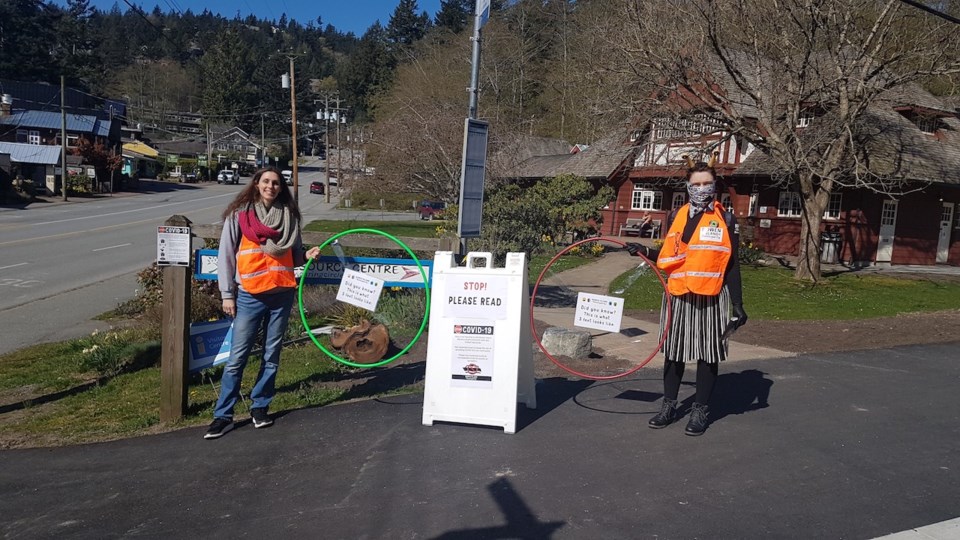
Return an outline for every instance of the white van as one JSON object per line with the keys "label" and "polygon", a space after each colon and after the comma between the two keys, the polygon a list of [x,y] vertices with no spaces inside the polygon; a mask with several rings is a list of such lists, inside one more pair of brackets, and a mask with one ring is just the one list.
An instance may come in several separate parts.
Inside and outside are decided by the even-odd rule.
{"label": "white van", "polygon": [[281,173],[287,185],[293,185],[293,177],[292,179],[293,174],[292,170],[283,170],[282,173]]}

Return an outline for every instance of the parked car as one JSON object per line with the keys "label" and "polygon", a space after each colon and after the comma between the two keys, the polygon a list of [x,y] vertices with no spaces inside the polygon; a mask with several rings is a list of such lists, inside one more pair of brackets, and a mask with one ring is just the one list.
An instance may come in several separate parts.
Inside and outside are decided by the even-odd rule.
{"label": "parked car", "polygon": [[198,179],[198,174],[194,171],[190,171],[192,172],[187,172],[183,178],[186,183],[196,183]]}
{"label": "parked car", "polygon": [[229,184],[227,183],[238,184],[239,182],[239,177],[233,170],[227,169],[223,169],[218,175],[217,180],[219,184]]}
{"label": "parked car", "polygon": [[436,201],[422,201],[419,205],[417,210],[421,219],[425,220],[442,219],[446,205],[444,202]]}
{"label": "parked car", "polygon": [[283,170],[281,173],[286,182],[287,185],[293,185],[293,174],[292,170]]}
{"label": "parked car", "polygon": [[325,194],[325,186],[323,181],[315,181],[310,184],[310,193],[315,194]]}

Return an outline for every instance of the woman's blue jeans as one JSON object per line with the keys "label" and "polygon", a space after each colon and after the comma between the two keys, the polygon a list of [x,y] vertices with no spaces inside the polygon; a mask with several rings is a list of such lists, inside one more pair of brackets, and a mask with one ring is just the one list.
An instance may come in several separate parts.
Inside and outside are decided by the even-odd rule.
{"label": "woman's blue jeans", "polygon": [[221,381],[221,391],[213,417],[232,419],[234,407],[239,398],[242,376],[251,351],[254,347],[261,323],[265,324],[265,340],[260,368],[255,385],[251,392],[252,408],[268,408],[274,396],[276,375],[279,363],[282,344],[294,298],[295,289],[278,293],[253,295],[239,289],[236,300],[236,316],[233,322],[231,350],[228,362],[225,367]]}

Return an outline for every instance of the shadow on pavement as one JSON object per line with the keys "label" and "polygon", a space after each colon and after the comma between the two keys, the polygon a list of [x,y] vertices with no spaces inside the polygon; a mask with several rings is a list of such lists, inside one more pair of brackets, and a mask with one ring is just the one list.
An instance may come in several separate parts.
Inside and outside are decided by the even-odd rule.
{"label": "shadow on pavement", "polygon": [[535,540],[544,540],[552,538],[554,532],[566,525],[564,521],[541,522],[513,487],[508,478],[500,478],[487,486],[487,490],[497,504],[507,523],[504,525],[460,530],[447,532],[435,537],[434,540],[462,540],[482,538],[487,539],[504,539],[521,538]]}
{"label": "shadow on pavement", "polygon": [[537,409],[530,409],[524,406],[517,409],[517,432],[530,425],[540,418],[545,416],[565,402],[576,397],[581,392],[592,384],[592,381],[584,380],[571,380],[561,377],[542,379],[536,381]]}
{"label": "shadow on pavement", "polygon": [[737,415],[769,407],[768,401],[773,381],[763,372],[752,368],[738,373],[729,373],[721,374],[718,378],[716,387],[710,401],[710,417],[711,423],[717,421],[729,415]]}

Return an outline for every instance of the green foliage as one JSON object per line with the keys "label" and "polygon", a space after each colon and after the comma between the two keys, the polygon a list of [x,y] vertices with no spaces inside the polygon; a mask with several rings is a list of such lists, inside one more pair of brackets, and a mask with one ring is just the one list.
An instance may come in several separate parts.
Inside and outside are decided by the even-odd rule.
{"label": "green foliage", "polygon": [[516,185],[508,184],[487,195],[484,206],[484,217],[480,243],[482,251],[490,251],[498,262],[502,262],[507,252],[524,252],[531,256],[539,253],[542,248],[542,238],[545,232],[551,230],[552,223],[550,209],[529,190],[525,190]]}
{"label": "green foliage", "polygon": [[601,216],[600,210],[613,197],[613,188],[605,185],[599,191],[583,178],[575,175],[565,174],[542,180],[533,186],[532,190],[535,197],[542,199],[548,210],[551,223],[550,229],[544,232],[554,238],[562,238],[566,232],[573,232],[576,237],[584,237],[597,231],[596,224]]}
{"label": "green foliage", "polygon": [[[153,262],[137,274],[138,287],[135,298],[119,306],[114,312],[118,315],[130,317],[146,314],[148,319],[156,326],[157,335],[159,335],[159,327],[162,314],[158,311],[162,302],[163,288],[163,269]],[[191,312],[190,316],[192,323],[217,319],[222,316],[220,294],[216,280],[198,280],[191,276]]]}
{"label": "green foliage", "polygon": [[597,230],[595,224],[600,218],[600,209],[610,198],[612,190],[606,186],[597,191],[585,179],[572,175],[562,175],[542,180],[527,190],[513,184],[507,184],[488,194],[484,207],[484,218],[482,242],[485,249],[495,254],[498,260],[502,260],[507,252],[521,251],[534,255],[540,252],[544,238],[561,238],[569,231],[578,236],[585,236]]}

